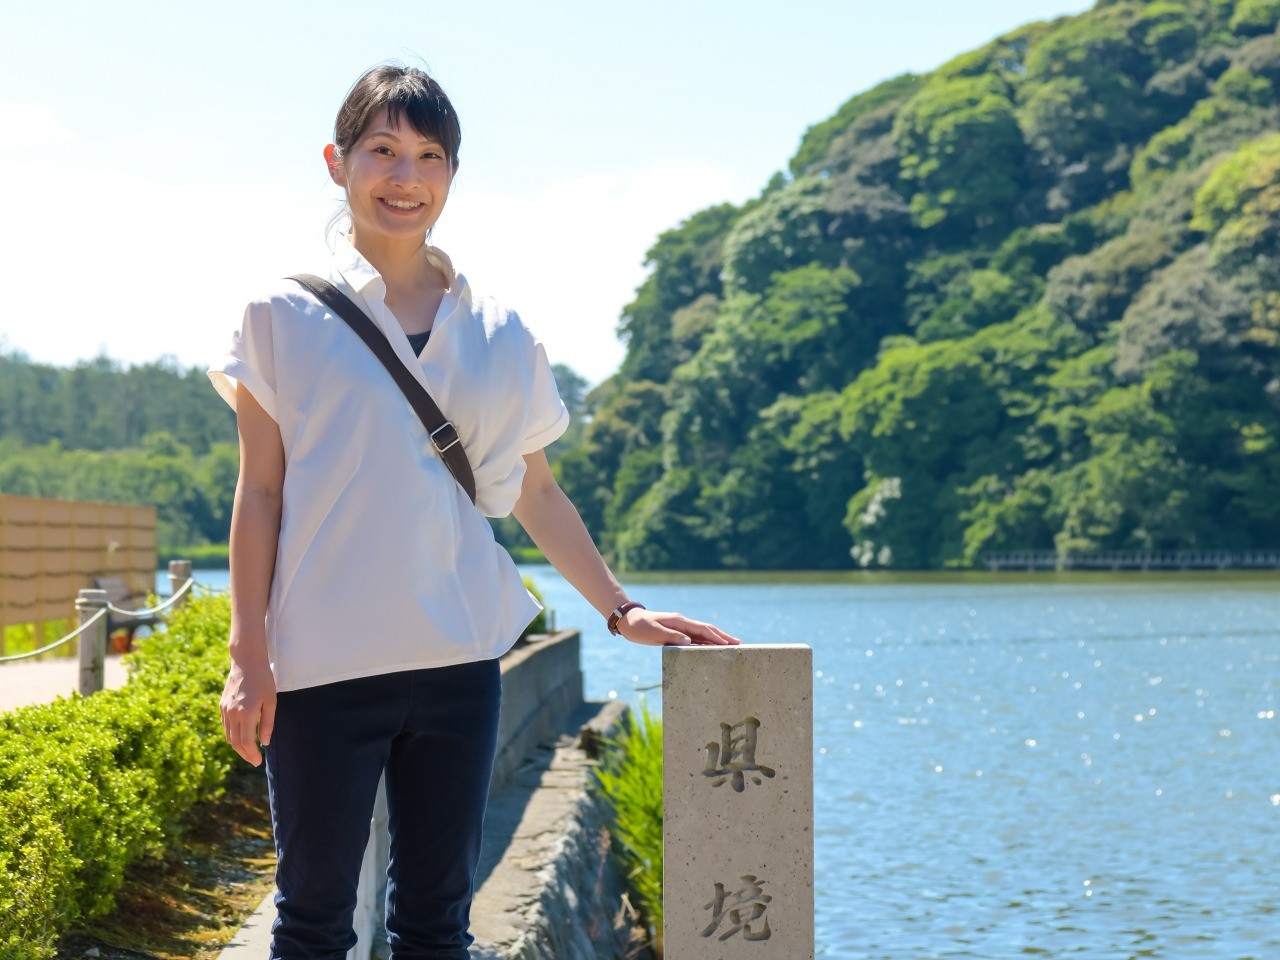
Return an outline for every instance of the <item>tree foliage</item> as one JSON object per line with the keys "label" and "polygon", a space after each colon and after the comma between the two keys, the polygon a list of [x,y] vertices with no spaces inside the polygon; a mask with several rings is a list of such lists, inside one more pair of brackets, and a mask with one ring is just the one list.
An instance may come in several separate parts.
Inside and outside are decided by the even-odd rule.
{"label": "tree foliage", "polygon": [[622,567],[937,566],[974,564],[985,549],[1014,548],[1085,549],[1280,545],[1280,137],[1280,5],[1274,0],[1103,0],[1087,13],[1018,28],[925,74],[903,74],[856,95],[806,132],[784,176],[741,207],[713,207],[659,238],[647,278],[623,320],[631,337],[623,369],[600,390],[585,444],[564,456],[562,483],[598,523],[601,545]]}

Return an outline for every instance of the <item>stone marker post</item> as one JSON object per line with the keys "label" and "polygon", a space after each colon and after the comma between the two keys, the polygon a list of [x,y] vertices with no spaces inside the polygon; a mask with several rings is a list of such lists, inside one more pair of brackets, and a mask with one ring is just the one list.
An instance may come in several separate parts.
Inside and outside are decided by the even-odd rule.
{"label": "stone marker post", "polygon": [[663,648],[664,949],[667,960],[812,960],[814,953],[812,694],[812,650],[806,645],[745,644],[735,647],[692,646]]}
{"label": "stone marker post", "polygon": [[[79,692],[86,697],[102,690],[104,686],[105,656],[107,637],[107,623],[104,615],[78,637],[79,653]],[[106,590],[85,588],[80,590],[75,605],[81,626],[109,604]]]}

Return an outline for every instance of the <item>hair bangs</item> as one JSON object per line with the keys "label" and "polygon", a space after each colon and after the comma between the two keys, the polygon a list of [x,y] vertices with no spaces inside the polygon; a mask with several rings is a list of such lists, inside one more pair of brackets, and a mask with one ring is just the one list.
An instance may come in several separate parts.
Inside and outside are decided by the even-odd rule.
{"label": "hair bangs", "polygon": [[392,127],[399,127],[405,118],[418,134],[439,143],[452,166],[457,166],[461,138],[460,125],[456,112],[440,85],[424,71],[397,64],[385,64],[368,70],[351,89],[335,120],[334,142],[343,156],[363,136],[373,121],[385,110]]}

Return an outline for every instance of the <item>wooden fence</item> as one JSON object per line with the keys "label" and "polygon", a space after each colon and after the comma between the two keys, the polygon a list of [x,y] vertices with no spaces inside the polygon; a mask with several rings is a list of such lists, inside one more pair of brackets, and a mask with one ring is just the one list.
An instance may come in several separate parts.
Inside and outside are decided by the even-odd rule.
{"label": "wooden fence", "polygon": [[80,589],[94,586],[93,577],[123,577],[131,594],[145,594],[154,590],[157,559],[155,506],[44,499],[0,494],[0,655],[4,655],[4,628],[9,625],[34,624],[37,648],[44,642],[43,628],[46,621],[75,617],[74,603]]}

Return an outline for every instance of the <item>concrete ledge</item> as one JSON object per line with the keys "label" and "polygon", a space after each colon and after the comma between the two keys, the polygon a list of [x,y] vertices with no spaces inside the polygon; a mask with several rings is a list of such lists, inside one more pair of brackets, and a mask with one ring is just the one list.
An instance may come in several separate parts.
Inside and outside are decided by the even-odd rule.
{"label": "concrete ledge", "polygon": [[[506,789],[491,797],[486,816],[484,848],[477,878],[478,890],[472,908],[473,960],[608,960],[642,955],[640,945],[631,938],[632,917],[627,908],[621,868],[611,856],[604,814],[589,792],[590,775],[606,739],[615,736],[628,721],[628,707],[619,701],[580,704],[563,723],[558,740],[544,745],[511,777]],[[268,896],[220,955],[220,960],[264,960],[269,956],[271,924],[276,914],[272,895]]]}
{"label": "concrete ledge", "polygon": [[491,799],[486,824],[486,844],[480,868],[481,882],[472,908],[473,958],[479,960],[592,960],[635,956],[640,945],[632,939],[633,918],[626,903],[621,869],[612,857],[604,812],[589,790],[595,757],[587,750],[616,734],[627,720],[627,707],[618,701],[584,704],[566,722],[566,733],[557,744],[544,747],[537,756],[514,774],[509,789]]}
{"label": "concrete ledge", "polygon": [[[571,711],[582,704],[583,680],[580,664],[580,633],[574,629],[547,635],[536,635],[519,642],[501,658],[502,698],[494,766],[489,793],[490,799],[506,789],[513,775],[542,744],[556,742]],[[359,941],[346,960],[379,960],[389,955],[384,923],[386,878],[390,852],[385,785],[380,782],[371,831],[371,839],[362,868],[356,912],[352,922]]]}
{"label": "concrete ledge", "polygon": [[567,715],[583,701],[583,680],[580,664],[581,634],[574,629],[553,634],[533,637],[518,644],[502,658],[503,697],[491,790],[492,795],[504,789],[511,777],[539,744],[555,740]]}
{"label": "concrete ledge", "polygon": [[[566,631],[521,643],[502,658],[503,706],[472,919],[475,958],[582,960],[635,956],[629,945],[630,918],[621,910],[625,902],[621,872],[610,855],[604,816],[589,792],[590,772],[608,739],[621,729],[629,713],[623,702],[583,703],[579,632]],[[362,880],[363,899],[354,921],[361,940],[352,955],[385,957],[385,937],[380,925],[381,893],[386,867],[385,799],[381,790]],[[220,954],[220,960],[266,960],[276,908],[270,895]]]}

